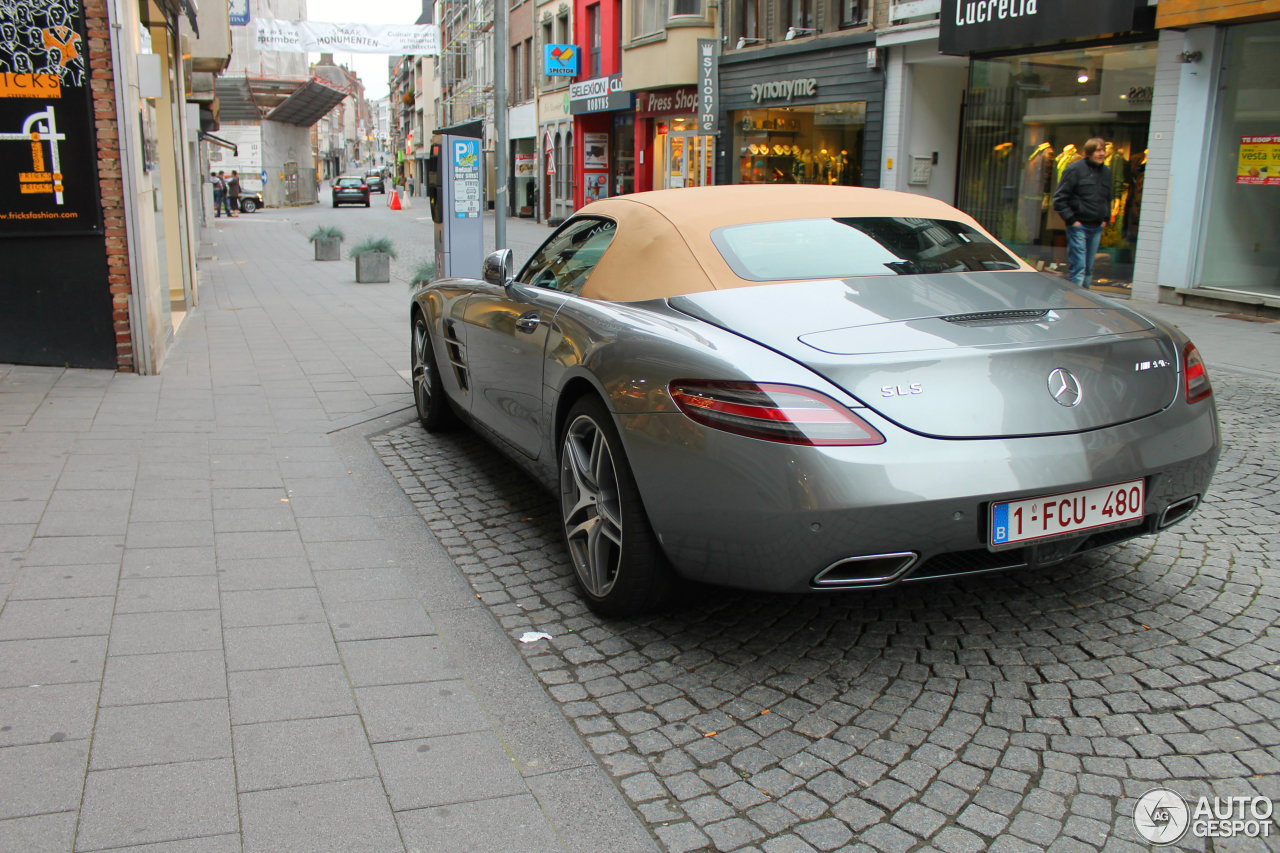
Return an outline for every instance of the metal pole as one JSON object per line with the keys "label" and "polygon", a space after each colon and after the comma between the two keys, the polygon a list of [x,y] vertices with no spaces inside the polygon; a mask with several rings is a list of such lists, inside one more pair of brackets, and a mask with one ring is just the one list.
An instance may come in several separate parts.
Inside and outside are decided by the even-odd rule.
{"label": "metal pole", "polygon": [[506,248],[507,146],[507,87],[506,83],[507,67],[507,34],[508,0],[494,0],[494,58],[495,166],[495,250]]}

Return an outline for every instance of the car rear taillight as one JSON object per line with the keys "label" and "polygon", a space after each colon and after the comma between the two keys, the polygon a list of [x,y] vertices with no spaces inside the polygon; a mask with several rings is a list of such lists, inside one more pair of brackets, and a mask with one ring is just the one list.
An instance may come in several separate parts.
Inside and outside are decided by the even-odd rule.
{"label": "car rear taillight", "polygon": [[1184,383],[1185,396],[1188,403],[1193,403],[1212,395],[1212,389],[1203,360],[1195,346],[1191,343],[1187,343],[1183,351]]}
{"label": "car rear taillight", "polygon": [[810,446],[878,445],[885,442],[884,436],[849,409],[824,394],[797,386],[743,382],[692,380],[677,380],[668,385],[671,397],[683,413],[696,422],[717,429],[757,439]]}

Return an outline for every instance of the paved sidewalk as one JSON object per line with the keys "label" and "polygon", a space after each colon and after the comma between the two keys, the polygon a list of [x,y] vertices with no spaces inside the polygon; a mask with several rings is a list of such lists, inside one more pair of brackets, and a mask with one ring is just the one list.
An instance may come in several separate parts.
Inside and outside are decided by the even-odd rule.
{"label": "paved sidewalk", "polygon": [[160,376],[38,367],[0,366],[0,850],[25,852],[124,849],[179,851],[547,851],[654,850],[655,844],[524,664],[514,647],[467,586],[365,438],[410,420],[406,284],[355,285],[351,262],[316,263],[302,227],[283,212],[269,211],[214,227],[212,257],[201,262],[202,304],[188,315]]}
{"label": "paved sidewalk", "polygon": [[[405,284],[355,285],[350,262],[315,263],[305,237],[307,212],[268,211],[215,226],[211,258],[201,262],[202,304],[188,315],[161,375],[145,377],[94,371],[0,366],[0,852],[140,849],[172,851],[640,851],[658,847],[548,696],[517,649],[459,573],[408,496],[373,452],[368,438],[411,422]],[[1199,310],[1133,303],[1185,328],[1215,370],[1280,374],[1280,323],[1246,323]],[[522,261],[551,229],[525,220],[509,220],[508,241]],[[495,533],[493,554],[509,547]]]}

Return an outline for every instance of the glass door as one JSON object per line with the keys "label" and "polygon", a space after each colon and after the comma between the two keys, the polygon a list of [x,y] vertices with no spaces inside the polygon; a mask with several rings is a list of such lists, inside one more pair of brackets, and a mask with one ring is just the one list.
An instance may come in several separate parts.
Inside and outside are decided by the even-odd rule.
{"label": "glass door", "polygon": [[694,133],[671,132],[662,137],[665,142],[663,149],[664,157],[662,163],[663,188],[677,188],[709,185],[713,183],[714,153],[713,136]]}

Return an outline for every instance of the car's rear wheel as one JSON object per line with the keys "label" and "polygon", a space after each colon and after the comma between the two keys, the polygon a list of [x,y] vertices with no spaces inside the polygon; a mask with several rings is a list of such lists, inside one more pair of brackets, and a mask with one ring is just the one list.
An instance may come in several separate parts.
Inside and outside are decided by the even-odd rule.
{"label": "car's rear wheel", "polygon": [[444,430],[455,422],[455,416],[446,399],[425,317],[421,313],[415,312],[412,327],[411,356],[411,381],[418,418],[425,429],[434,432]]}
{"label": "car's rear wheel", "polygon": [[332,201],[332,207],[336,209],[339,205],[339,203],[336,198]]}
{"label": "car's rear wheel", "polygon": [[596,397],[585,397],[575,403],[569,413],[561,440],[560,461],[560,499],[565,537],[579,586],[590,609],[605,616],[625,616],[656,608],[670,594],[673,574],[649,523],[615,425],[605,406]]}

